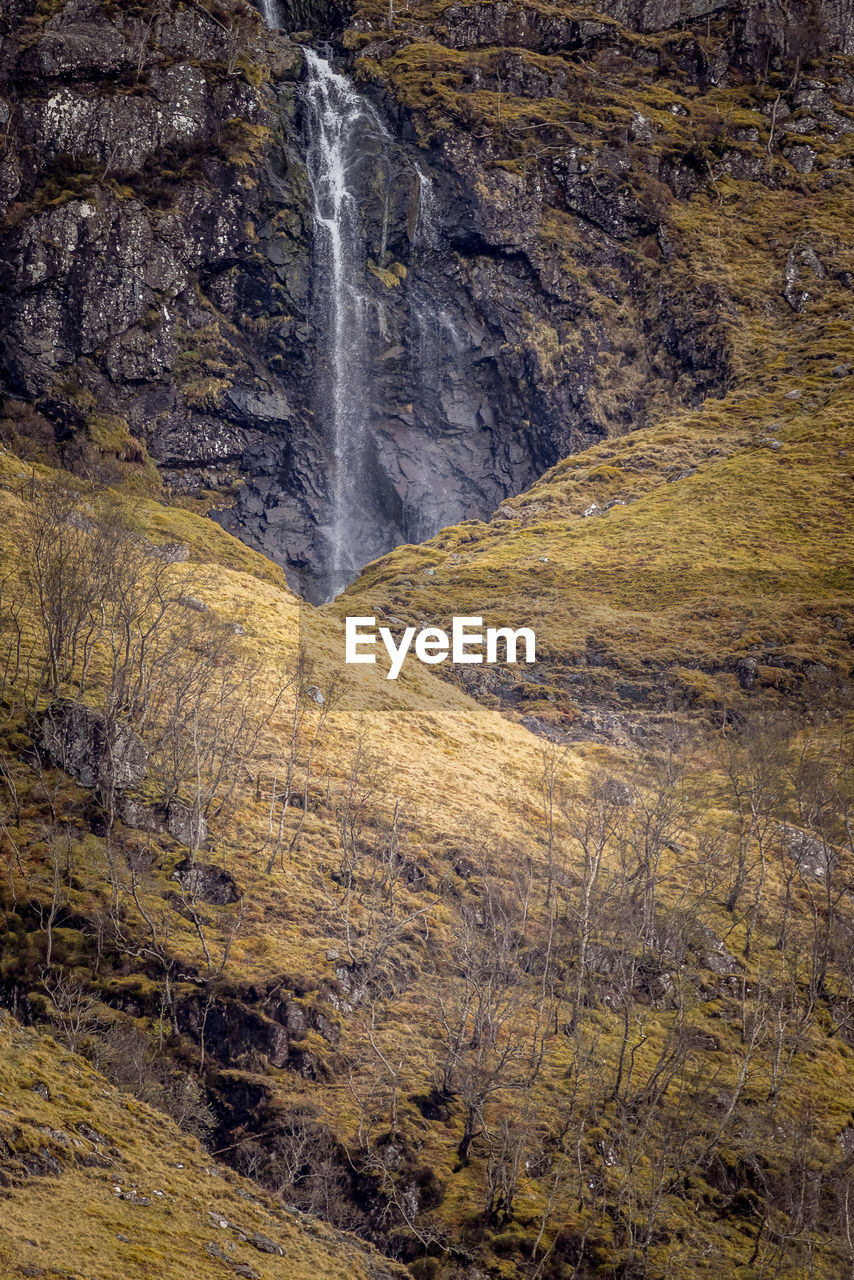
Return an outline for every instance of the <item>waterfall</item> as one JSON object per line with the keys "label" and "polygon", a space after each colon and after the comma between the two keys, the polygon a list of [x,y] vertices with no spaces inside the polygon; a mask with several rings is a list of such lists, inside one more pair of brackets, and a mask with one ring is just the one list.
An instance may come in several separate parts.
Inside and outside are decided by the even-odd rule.
{"label": "waterfall", "polygon": [[327,537],[329,552],[326,592],[330,599],[349,582],[364,562],[363,509],[367,487],[368,413],[365,372],[368,359],[365,318],[366,299],[361,289],[367,261],[357,180],[361,162],[373,147],[392,141],[373,107],[355,91],[351,83],[313,50],[305,48],[307,75],[304,90],[308,138],[306,161],[312,204],[315,268],[326,349],[328,384],[320,403],[331,456]]}
{"label": "waterfall", "polygon": [[266,23],[272,29],[278,29],[280,24],[277,0],[259,0],[259,5],[260,11]]}
{"label": "waterfall", "polygon": [[[423,389],[431,424],[442,421],[443,409],[437,389],[443,368],[455,366],[458,343],[448,339],[449,326],[438,322],[430,285],[417,274],[444,245],[435,180],[410,147],[392,136],[372,104],[318,52],[304,45],[305,75],[300,87],[311,235],[311,322],[316,341],[311,353],[314,411],[326,474],[317,485],[315,468],[304,509],[311,542],[299,544],[300,591],[315,603],[335,598],[358,574],[364,565],[400,543],[432,534],[443,523],[446,480],[435,463],[443,451],[413,416],[413,390]],[[255,0],[270,28],[282,25],[277,0]],[[455,498],[448,509],[452,518],[462,508]]]}
{"label": "waterfall", "polygon": [[425,173],[421,166],[417,164],[416,171],[418,183],[418,205],[414,239],[416,243],[430,249],[438,249],[441,244],[441,235],[437,213],[433,179]]}

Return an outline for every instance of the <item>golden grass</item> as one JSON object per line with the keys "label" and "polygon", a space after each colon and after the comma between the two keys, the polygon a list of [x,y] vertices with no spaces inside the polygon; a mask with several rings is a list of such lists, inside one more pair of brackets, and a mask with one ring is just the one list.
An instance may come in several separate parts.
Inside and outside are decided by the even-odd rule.
{"label": "golden grass", "polygon": [[[343,1141],[355,1141],[359,1098],[375,1087],[376,1061],[367,1045],[362,1014],[336,1015],[316,992],[335,977],[326,949],[342,950],[341,927],[321,890],[338,855],[335,807],[359,741],[381,758],[385,774],[365,838],[377,841],[398,796],[407,820],[406,855],[425,867],[429,897],[445,886],[424,930],[415,927],[401,937],[393,954],[410,978],[379,1010],[376,1031],[401,1076],[401,1140],[446,1186],[440,1219],[457,1233],[480,1212],[482,1161],[457,1170],[458,1109],[445,1124],[427,1123],[405,1096],[429,1090],[435,1065],[436,999],[454,988],[449,951],[458,902],[478,887],[451,869],[459,852],[471,857],[483,834],[495,873],[505,885],[527,868],[541,890],[545,872],[537,793],[540,744],[529,732],[415,664],[394,684],[381,668],[363,668],[332,711],[317,769],[318,789],[298,849],[266,876],[267,794],[288,719],[284,710],[268,728],[258,762],[260,801],[248,780],[204,857],[230,868],[244,893],[244,914],[220,988],[223,998],[245,1000],[251,987],[307,985],[303,1009],[319,1002],[342,1036],[336,1047],[310,1031],[300,1044],[314,1056],[318,1081],[275,1069],[250,1048],[233,1068],[269,1091],[278,1114],[309,1101]],[[728,456],[707,458],[695,477],[669,485],[629,466],[671,453],[680,465],[716,438],[702,413],[592,450],[553,469],[541,482],[547,500],[574,505],[578,491],[638,483],[638,501],[596,520],[581,517],[460,526],[419,549],[403,548],[371,569],[341,603],[316,611],[303,605],[232,538],[188,510],[132,500],[125,508],[134,527],[154,541],[186,541],[211,576],[197,589],[224,621],[239,617],[261,668],[260,689],[267,697],[282,683],[302,637],[316,662],[315,679],[328,693],[342,657],[341,607],[360,612],[397,562],[408,587],[397,584],[391,611],[410,606],[420,617],[459,571],[465,592],[454,599],[481,610],[489,586],[502,593],[502,621],[515,621],[529,583],[525,556],[550,575],[543,618],[571,619],[582,608],[611,630],[622,660],[651,633],[680,651],[686,639],[669,635],[679,617],[692,636],[709,644],[728,607],[724,587],[732,575],[718,571],[702,598],[717,612],[703,623],[687,569],[677,592],[659,591],[632,608],[630,581],[641,553],[673,570],[668,528],[703,538],[711,566],[732,560],[752,592],[767,569],[743,565],[762,520],[762,544],[785,558],[803,494],[796,486],[774,507],[776,454],[745,440]],[[66,1082],[48,1062],[57,1115],[21,1090],[22,1064],[41,1042],[35,1034],[14,1031],[11,1063],[17,1124],[66,1130],[89,1098],[91,1124],[117,1138],[123,1176],[142,1191],[164,1190],[166,1205],[136,1206],[114,1195],[113,1171],[78,1170],[13,1191],[4,1225],[25,1263],[34,1255],[58,1267],[79,1256],[92,1276],[155,1274],[164,1228],[176,1237],[164,1275],[205,1274],[207,1238],[235,1242],[237,1258],[247,1253],[226,1229],[206,1229],[207,1209],[276,1238],[268,1207],[235,1210],[232,1175],[211,1179],[199,1150],[182,1137],[173,1169],[175,1130],[138,1103],[124,1103],[76,1059]],[[777,1114],[795,1119],[808,1095],[824,1145],[845,1126],[854,1067],[849,1049],[817,1023],[806,1038]],[[723,1090],[733,1087],[740,1061],[738,987],[712,1000],[689,1000],[692,1031],[719,1047],[693,1054],[685,1070],[701,1091],[712,1071]],[[752,1226],[732,1221],[725,1238],[703,1204],[714,1192],[699,1179],[691,1191],[670,1194],[663,1212],[670,1233],[681,1231],[719,1267],[745,1265],[753,1246]],[[172,869],[183,851],[165,837],[154,837],[155,868],[142,883],[143,900],[181,969],[206,973],[199,940],[189,921],[168,904]],[[697,838],[732,823],[718,777],[717,792],[696,795],[699,820],[680,853],[665,856],[661,871],[661,902],[677,901],[698,853]],[[107,903],[104,841],[77,825],[68,905],[82,917]],[[563,1033],[550,1035],[543,1070],[530,1095],[543,1129],[555,1125],[577,1045]],[[6,858],[18,894],[49,899],[52,874],[42,840],[44,811],[30,798],[15,838],[26,853],[26,882]],[[633,1010],[637,1078],[651,1072],[677,1012],[643,1004]],[[633,767],[630,755],[591,744],[560,752],[571,788],[600,766],[622,774]],[[99,981],[105,998],[131,998],[153,1017],[159,1001],[157,976],[107,973]],[[358,1258],[341,1271],[331,1235],[289,1245],[289,1258],[324,1275],[361,1274]],[[597,1060],[612,1073],[623,1028],[619,1013],[603,1006],[586,1014],[584,1036],[598,1036]],[[813,471],[811,516],[819,529],[836,500],[836,461],[828,444]],[[216,965],[234,922],[236,909],[197,906]],[[86,977],[86,940],[74,929],[57,930],[55,957],[73,973]],[[530,1232],[542,1207],[542,1186],[532,1177],[524,1180],[514,1230]],[[745,926],[710,901],[701,916],[738,954]],[[799,410],[781,436],[794,461],[808,453],[815,436]],[[586,1158],[623,1123],[613,1104],[606,1104],[585,1143]],[[49,1204],[63,1215],[84,1204],[65,1240],[54,1240],[38,1224]],[[744,972],[748,982],[772,975],[776,958],[763,933]],[[816,600],[837,564],[832,556],[795,585]],[[1,491],[7,550],[14,541],[21,503],[8,488]],[[84,796],[53,773],[58,813],[74,815]],[[4,955],[4,976],[34,981],[18,943]],[[762,1108],[767,1086],[764,1066],[747,1086],[744,1104]],[[571,884],[578,880],[578,850],[563,833],[561,860]],[[401,884],[399,911],[418,910],[425,898]],[[783,884],[776,865],[768,875],[767,901],[778,901]],[[599,1242],[606,1255],[619,1247],[606,1221]],[[719,501],[680,501],[682,484]],[[796,910],[809,919],[808,889],[796,888]],[[124,848],[146,847],[148,838],[122,831]],[[198,569],[191,562],[174,565],[176,585]],[[464,572],[448,561],[454,546],[469,559]],[[789,613],[795,643],[805,643],[797,613]],[[1,459],[7,481],[20,479],[9,456]],[[179,1000],[196,990],[178,978],[173,991]],[[721,532],[712,538],[703,520],[719,518]],[[765,505],[744,504],[753,491],[767,494]],[[726,1140],[734,1161],[741,1148],[737,1135]],[[499,1274],[515,1264],[490,1254]],[[587,1214],[572,1210],[568,1222],[582,1226]],[[652,1172],[640,1163],[638,1193]],[[128,903],[129,926],[142,924]],[[262,1274],[280,1275],[265,1258]],[[96,500],[124,504],[117,493]]]}
{"label": "golden grass", "polygon": [[[211,1160],[207,1152],[160,1113],[120,1093],[81,1058],[67,1052],[42,1032],[22,1028],[8,1015],[0,1013],[0,1138],[7,1144],[0,1165],[10,1181],[0,1184],[0,1274],[56,1274],[85,1276],[91,1280],[208,1278],[227,1269],[206,1250],[212,1243],[235,1264],[243,1263],[266,1277],[287,1280],[371,1280],[380,1265],[389,1276],[407,1274],[360,1242],[318,1221],[289,1213],[258,1187]],[[46,1153],[61,1166],[61,1173],[31,1176],[26,1170],[28,1159]],[[286,1250],[285,1256],[260,1251],[244,1239],[260,1233]],[[33,1090],[36,1085],[49,1089],[49,1101]],[[135,1194],[151,1203],[138,1204],[124,1197]],[[83,1136],[95,1130],[103,1142]]]}

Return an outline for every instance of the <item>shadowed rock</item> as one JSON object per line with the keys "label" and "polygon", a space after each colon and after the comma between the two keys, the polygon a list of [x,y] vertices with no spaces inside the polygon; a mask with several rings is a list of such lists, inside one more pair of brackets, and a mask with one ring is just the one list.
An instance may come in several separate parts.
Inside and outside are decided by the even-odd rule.
{"label": "shadowed rock", "polygon": [[186,891],[193,897],[213,905],[226,905],[238,901],[240,896],[235,882],[232,876],[222,868],[212,865],[199,862],[191,863],[186,859],[176,868],[175,877]]}
{"label": "shadowed rock", "polygon": [[53,705],[45,712],[42,722],[40,744],[52,761],[83,786],[91,789],[101,796],[139,786],[147,774],[148,753],[141,739],[129,725],[111,724],[96,711],[77,703],[61,702]]}

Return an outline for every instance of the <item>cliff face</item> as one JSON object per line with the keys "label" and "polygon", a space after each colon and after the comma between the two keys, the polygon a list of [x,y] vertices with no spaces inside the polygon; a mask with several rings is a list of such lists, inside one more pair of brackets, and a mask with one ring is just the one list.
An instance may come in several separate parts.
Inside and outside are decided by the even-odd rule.
{"label": "cliff face", "polygon": [[[559,9],[499,4],[391,7],[359,4],[339,40],[391,136],[361,150],[356,178],[364,253],[355,275],[363,325],[360,384],[341,393],[364,400],[370,467],[353,545],[354,564],[464,517],[483,516],[570,451],[647,422],[664,407],[696,403],[734,378],[725,291],[690,277],[672,246],[672,209],[722,179],[780,188],[814,171],[821,139],[847,137],[854,84],[836,57],[851,52],[854,22],[848,6],[685,5],[663,2]],[[92,474],[146,476],[146,449],[169,487],[220,508],[225,525],[284,565],[316,598],[330,550],[330,358],[322,292],[310,284],[313,235],[301,50],[243,5],[118,7],[81,0],[37,6],[19,0],[6,9],[0,57],[4,151],[0,169],[4,309],[2,369],[5,438]],[[338,18],[306,7],[279,14],[284,28],[306,23],[325,36]],[[810,58],[829,64],[825,78],[805,79]],[[846,147],[821,167],[848,167]]]}
{"label": "cliff face", "polygon": [[[0,64],[5,140],[2,179],[4,285],[3,372],[8,431],[34,436],[68,465],[121,474],[123,463],[139,464],[147,445],[167,481],[181,489],[226,488],[245,447],[288,416],[283,385],[262,350],[234,323],[255,280],[285,298],[271,259],[270,190],[287,160],[271,143],[277,114],[287,108],[287,90],[276,96],[269,83],[269,66],[284,83],[299,70],[300,58],[264,30],[252,11],[158,5],[124,8],[75,3],[49,6],[13,5],[7,12]],[[280,349],[298,363],[301,343],[286,329],[277,336]],[[294,272],[289,287],[305,291],[305,273]],[[264,186],[258,181],[262,164],[270,174]],[[41,421],[22,406],[35,405]]]}

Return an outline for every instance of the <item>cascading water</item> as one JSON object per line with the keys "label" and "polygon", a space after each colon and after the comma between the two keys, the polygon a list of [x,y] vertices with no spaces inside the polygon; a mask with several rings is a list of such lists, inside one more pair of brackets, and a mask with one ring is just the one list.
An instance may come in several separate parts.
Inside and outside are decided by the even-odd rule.
{"label": "cascading water", "polygon": [[267,25],[272,29],[276,29],[280,26],[277,0],[259,0],[259,5],[260,11]]}
{"label": "cascading water", "polygon": [[366,299],[360,288],[366,265],[365,237],[360,215],[358,174],[366,156],[381,150],[391,138],[372,106],[314,50],[305,49],[307,76],[304,89],[308,139],[306,162],[312,201],[315,270],[327,344],[328,384],[321,398],[331,456],[327,537],[329,556],[326,593],[331,599],[360,569],[359,550],[365,547],[363,507],[369,478],[366,472],[369,441],[366,373]]}
{"label": "cascading water", "polygon": [[[399,544],[429,539],[441,526],[490,512],[507,493],[522,490],[531,469],[510,428],[495,429],[492,395],[507,397],[490,350],[487,325],[460,284],[454,255],[448,251],[447,226],[466,226],[467,209],[449,173],[428,167],[426,152],[388,130],[373,105],[318,52],[304,46],[305,74],[298,88],[308,200],[310,263],[291,247],[279,275],[288,302],[281,338],[271,329],[274,341],[291,342],[299,328],[300,354],[292,350],[283,380],[295,387],[292,415],[281,423],[281,448],[257,447],[257,478],[251,474],[225,527],[249,529],[255,542],[286,567],[290,580],[312,604],[332,599],[371,561]],[[302,168],[286,162],[283,191],[293,211],[304,209]],[[287,21],[276,0],[256,0],[271,28]],[[294,102],[291,82],[283,86],[283,101]]]}

